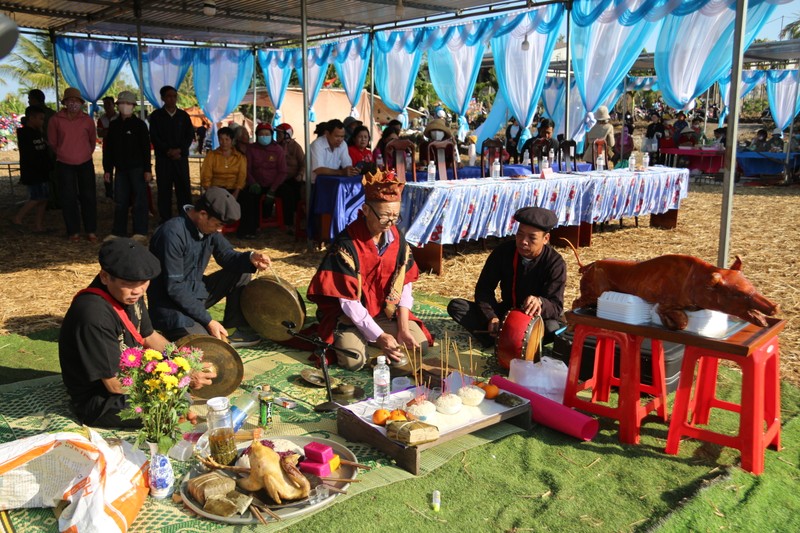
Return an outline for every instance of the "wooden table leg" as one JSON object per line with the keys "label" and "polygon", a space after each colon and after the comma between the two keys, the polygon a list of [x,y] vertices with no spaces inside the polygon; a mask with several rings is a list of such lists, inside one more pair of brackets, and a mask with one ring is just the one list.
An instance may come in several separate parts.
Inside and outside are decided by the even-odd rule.
{"label": "wooden table leg", "polygon": [[431,271],[437,275],[441,275],[443,271],[443,260],[442,245],[437,243],[428,243],[420,247],[411,247],[412,253],[420,271],[425,272]]}
{"label": "wooden table leg", "polygon": [[677,225],[678,213],[678,209],[671,209],[662,214],[651,214],[650,221],[650,226],[663,229],[674,229]]}

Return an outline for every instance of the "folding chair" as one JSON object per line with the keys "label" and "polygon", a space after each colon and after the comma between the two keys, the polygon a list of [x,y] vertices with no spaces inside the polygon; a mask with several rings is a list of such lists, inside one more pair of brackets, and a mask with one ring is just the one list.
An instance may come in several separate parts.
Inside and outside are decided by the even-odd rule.
{"label": "folding chair", "polygon": [[411,156],[411,165],[412,181],[416,182],[416,146],[411,140],[405,139],[397,139],[386,144],[385,149],[386,154],[385,159],[386,170],[394,169],[400,178],[405,180],[407,175],[406,160],[406,154],[410,152]]}
{"label": "folding chair", "polygon": [[431,141],[428,145],[428,161],[435,161],[437,172],[441,180],[448,180],[447,169],[447,161],[449,156],[453,174],[453,179],[457,179],[457,164],[456,162],[458,153],[453,138],[440,141]]}
{"label": "folding chair", "polygon": [[491,167],[495,159],[500,160],[500,175],[503,176],[503,160],[502,156],[504,145],[502,141],[497,139],[487,139],[482,142],[481,149],[480,163],[481,169],[481,177],[486,177],[491,175]]}

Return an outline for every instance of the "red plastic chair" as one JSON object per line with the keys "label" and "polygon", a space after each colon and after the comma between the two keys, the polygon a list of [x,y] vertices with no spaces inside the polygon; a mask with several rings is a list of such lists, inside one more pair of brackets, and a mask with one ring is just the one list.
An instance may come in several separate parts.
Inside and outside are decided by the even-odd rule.
{"label": "red plastic chair", "polygon": [[264,205],[266,200],[266,196],[262,196],[259,205],[259,229],[270,228],[278,228],[282,230],[285,230],[282,199],[278,197],[275,198],[273,202],[274,208],[274,212],[272,216],[264,216]]}
{"label": "red plastic chair", "polygon": [[500,161],[500,175],[503,176],[503,153],[504,145],[502,141],[497,139],[487,139],[482,142],[481,149],[480,163],[481,169],[481,177],[486,177],[491,175],[491,167],[496,159]]}
{"label": "red plastic chair", "polygon": [[447,172],[448,168],[447,161],[451,160],[451,169],[453,173],[453,179],[457,179],[457,165],[458,153],[456,147],[455,141],[450,139],[439,141],[431,141],[428,145],[428,161],[434,161],[436,165],[438,175],[440,180],[447,180],[448,176]]}
{"label": "red plastic chair", "polygon": [[411,158],[411,163],[412,181],[416,182],[416,146],[411,140],[405,139],[397,139],[386,144],[385,149],[386,154],[385,159],[385,165],[387,170],[394,169],[400,178],[405,180],[407,175],[406,160],[406,154],[410,152]]}

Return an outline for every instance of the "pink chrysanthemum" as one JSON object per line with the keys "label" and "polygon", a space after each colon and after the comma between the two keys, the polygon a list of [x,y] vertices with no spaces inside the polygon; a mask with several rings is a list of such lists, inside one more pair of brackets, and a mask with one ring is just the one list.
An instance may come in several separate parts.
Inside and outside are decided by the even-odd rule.
{"label": "pink chrysanthemum", "polygon": [[147,373],[152,373],[158,363],[159,362],[154,360],[147,363],[144,368]]}
{"label": "pink chrysanthemum", "polygon": [[179,381],[178,386],[179,388],[183,388],[187,386],[188,386],[191,380],[190,376],[186,375],[188,376],[185,376]]}
{"label": "pink chrysanthemum", "polygon": [[122,385],[128,387],[133,385],[133,379],[130,377],[126,377],[122,379]]}
{"label": "pink chrysanthemum", "polygon": [[179,368],[177,364],[171,360],[167,360],[167,362],[170,368],[170,374],[175,374],[178,370]]}
{"label": "pink chrysanthemum", "polygon": [[134,407],[136,408],[134,409],[136,413],[142,413],[142,411],[143,411],[141,407],[137,406],[138,407]]}
{"label": "pink chrysanthemum", "polygon": [[120,360],[120,366],[123,367],[132,368],[139,367],[141,363],[142,359],[143,353],[140,349],[136,348],[128,348],[122,352]]}

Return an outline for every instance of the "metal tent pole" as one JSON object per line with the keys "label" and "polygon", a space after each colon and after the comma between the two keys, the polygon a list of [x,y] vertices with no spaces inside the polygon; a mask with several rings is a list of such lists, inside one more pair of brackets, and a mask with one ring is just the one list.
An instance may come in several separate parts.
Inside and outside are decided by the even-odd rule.
{"label": "metal tent pole", "polygon": [[739,97],[742,71],[744,30],[746,26],[747,6],[747,0],[737,0],[733,49],[733,58],[731,74],[729,119],[726,136],[725,165],[723,171],[723,185],[722,206],[717,264],[720,267],[725,267],[728,258],[730,245],[730,224],[731,220],[738,134],[738,124],[741,106]]}
{"label": "metal tent pole", "polygon": [[706,138],[707,121],[709,109],[709,96],[710,86],[706,92],[704,104],[704,117],[703,138]]}
{"label": "metal tent pole", "polygon": [[139,97],[141,104],[139,112],[140,119],[144,121],[145,119],[145,99],[143,89],[145,82],[143,75],[142,41],[141,40],[141,26],[139,22],[139,18],[137,16],[137,51],[138,65],[139,87]]}
{"label": "metal tent pole", "polygon": [[[56,50],[56,36],[55,32],[51,30],[49,33],[51,43],[53,51],[53,63],[55,86],[55,98],[56,104],[58,104],[59,100],[59,89],[58,66],[58,62]],[[58,110],[58,105],[55,106]]]}
{"label": "metal tent pole", "polygon": [[[794,117],[792,117],[789,127],[789,133],[788,142],[786,146],[786,155],[784,167],[785,173],[784,183],[788,183],[790,176],[790,169],[789,165],[794,124]],[[797,81],[795,85],[795,98],[791,101],[796,102],[798,97],[798,93],[800,90],[800,74]]]}
{"label": "metal tent pole", "polygon": [[257,109],[257,74],[258,64],[257,51],[255,47],[253,49],[254,62],[253,77],[253,127],[252,136],[251,142],[256,142]]}
{"label": "metal tent pole", "polygon": [[568,141],[571,137],[571,132],[569,128],[570,106],[570,86],[571,78],[570,74],[571,62],[571,53],[570,55],[571,42],[570,38],[571,22],[572,0],[568,0],[565,4],[567,21],[566,19],[566,58],[565,99],[565,114],[564,118],[565,122],[564,131],[564,139]]}
{"label": "metal tent pole", "polygon": [[374,31],[370,33],[371,44],[370,51],[371,49],[370,58],[370,79],[371,83],[370,94],[370,112],[371,116],[370,135],[371,136],[376,123],[375,118],[375,45],[375,34]]}
{"label": "metal tent pole", "polygon": [[[309,110],[307,96],[308,92],[307,43],[307,0],[301,0],[301,49],[302,59],[301,66],[303,74],[302,89],[302,101],[303,117],[305,158],[306,186],[306,211],[309,221],[312,214],[311,203],[312,199],[311,192],[312,187],[311,180],[311,174],[313,169],[311,167],[311,156],[309,146],[310,130],[308,121],[309,115]],[[313,235],[307,234],[308,248],[312,248]],[[312,226],[307,223],[307,228]]]}
{"label": "metal tent pole", "polygon": [[626,130],[626,123],[625,118],[627,107],[626,97],[627,79],[627,75],[625,75],[622,84],[623,88],[622,93],[623,104],[622,109],[622,115],[623,117],[620,140],[621,138],[620,157],[620,164],[624,157],[625,146]]}

